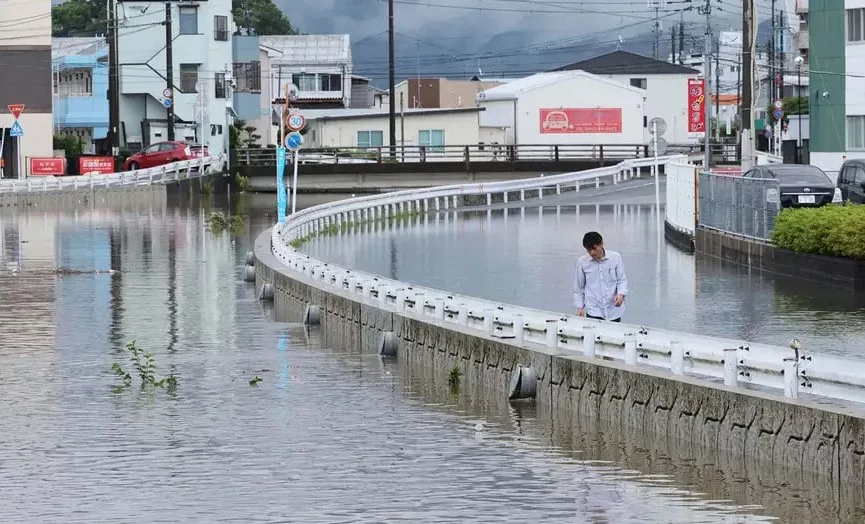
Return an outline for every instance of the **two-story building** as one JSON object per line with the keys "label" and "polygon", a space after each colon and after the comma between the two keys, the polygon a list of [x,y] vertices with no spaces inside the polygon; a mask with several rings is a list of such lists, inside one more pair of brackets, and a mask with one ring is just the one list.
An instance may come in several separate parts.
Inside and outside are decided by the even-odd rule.
{"label": "two-story building", "polygon": [[[28,0],[21,2],[0,2],[0,106],[0,176],[7,178],[22,178],[27,175],[28,158],[51,157],[53,153],[53,142],[51,40],[51,0]],[[24,109],[19,118],[17,127],[13,114],[6,108],[10,105],[23,105]],[[20,126],[24,136],[13,137],[11,130]]]}
{"label": "two-story building", "polygon": [[262,36],[260,40],[262,46],[269,54],[271,65],[269,80],[275,101],[284,101],[287,86],[294,84],[297,88],[297,100],[291,105],[303,109],[335,109],[351,107],[353,63],[349,35],[287,35],[285,36]]}
{"label": "two-story building", "polygon": [[[690,135],[688,131],[687,105],[688,95],[688,80],[699,76],[699,71],[691,68],[624,51],[620,50],[557,68],[555,71],[583,71],[628,86],[642,90],[645,96],[644,115],[650,120],[655,117],[662,117],[668,127],[663,137],[670,144],[684,144],[696,142],[700,139]],[[647,144],[651,137],[651,131],[646,125],[643,139]]]}
{"label": "two-story building", "polygon": [[[207,145],[213,154],[225,151],[227,144],[227,114],[230,110],[229,81],[233,73],[232,44],[233,25],[231,0],[210,0],[199,2],[149,2],[125,1],[117,5],[118,26],[118,66],[120,78],[120,146],[134,150],[168,139],[168,103],[173,107],[175,139]],[[171,12],[172,84],[167,83],[166,4]]]}
{"label": "two-story building", "polygon": [[54,109],[54,124],[56,134],[73,136],[80,140],[84,152],[93,153],[97,151],[96,142],[106,138],[108,132],[109,108],[107,94],[108,82],[107,44],[104,37],[86,37],[84,38],[53,38],[52,45]]}

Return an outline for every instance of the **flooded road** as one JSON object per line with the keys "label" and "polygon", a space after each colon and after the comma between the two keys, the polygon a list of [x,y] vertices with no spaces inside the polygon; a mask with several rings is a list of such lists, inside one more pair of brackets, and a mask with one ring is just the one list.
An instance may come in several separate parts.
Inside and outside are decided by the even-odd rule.
{"label": "flooded road", "polygon": [[[170,204],[154,199],[120,209],[0,210],[0,491],[1,522],[491,522],[575,522],[579,523],[692,522],[834,521],[832,516],[858,514],[848,506],[838,508],[836,495],[791,482],[782,491],[770,471],[737,471],[727,475],[689,446],[593,427],[579,433],[557,429],[546,415],[468,390],[454,397],[431,377],[400,362],[325,345],[320,331],[271,321],[268,308],[239,277],[254,236],[273,221],[263,211],[244,205],[247,221],[235,234],[208,231],[205,221],[212,211],[227,211],[225,205]],[[179,381],[176,390],[137,386],[115,389],[123,381],[110,370],[114,362],[131,369],[125,345],[131,340],[154,356],[157,379],[173,373]],[[371,236],[346,252],[360,260],[382,243],[427,242],[414,230]],[[475,255],[494,272],[509,273],[504,261],[476,249],[459,253],[462,262]],[[398,257],[400,279],[418,276],[410,261]],[[536,264],[543,253],[555,255],[557,243],[549,241],[525,263]],[[429,239],[453,238],[446,227]],[[534,279],[516,286],[526,290]]]}

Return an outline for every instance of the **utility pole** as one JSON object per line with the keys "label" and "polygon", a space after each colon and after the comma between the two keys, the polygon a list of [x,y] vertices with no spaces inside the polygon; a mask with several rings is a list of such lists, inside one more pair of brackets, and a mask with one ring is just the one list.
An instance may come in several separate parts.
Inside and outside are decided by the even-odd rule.
{"label": "utility pole", "polygon": [[720,72],[719,57],[720,51],[719,46],[716,48],[715,59],[715,98],[716,96],[715,105],[715,138],[716,142],[720,142],[720,120],[719,116],[720,87]]}
{"label": "utility pole", "polygon": [[172,142],[175,138],[174,111],[174,101],[176,97],[173,92],[173,68],[172,39],[172,10],[171,1],[165,3],[165,22],[166,44],[166,87],[171,91],[172,95],[171,103],[167,110],[167,140]]}
{"label": "utility pole", "polygon": [[[710,23],[711,5],[710,0],[706,0],[706,4],[702,7],[698,7],[698,13],[705,16],[705,30],[703,60],[704,66],[705,92],[707,95],[712,92],[709,86],[712,78],[712,72],[711,51],[712,39]],[[710,142],[711,120],[711,98],[707,96],[704,103],[705,119],[704,150],[704,160],[703,167],[705,171],[709,171],[711,166],[711,147]]]}
{"label": "utility pole", "polygon": [[677,63],[676,44],[676,27],[673,23],[671,34],[671,63]]}
{"label": "utility pole", "polygon": [[655,16],[654,31],[655,35],[653,49],[653,58],[657,60],[659,53],[660,38],[659,21],[659,9],[656,3],[655,12]]}
{"label": "utility pole", "polygon": [[742,114],[741,125],[742,132],[741,139],[741,161],[743,170],[749,170],[754,164],[754,148],[755,138],[753,134],[753,80],[754,64],[753,60],[754,6],[754,0],[743,0],[743,30],[742,73],[742,105],[741,110]]}
{"label": "utility pole", "polygon": [[684,39],[685,29],[683,17],[684,9],[680,13],[680,17],[679,48],[679,58],[678,63],[683,66],[684,63]]}
{"label": "utility pole", "polygon": [[119,154],[119,85],[118,41],[115,0],[108,0],[107,5],[108,12],[107,17],[108,26],[107,29],[107,36],[109,68],[108,100],[109,106],[109,120],[108,141],[112,156],[116,158]]}
{"label": "utility pole", "polygon": [[394,0],[388,0],[388,7],[389,12],[388,19],[389,43],[389,134],[390,154],[391,158],[395,158],[396,148],[396,127],[395,108],[396,104],[395,93],[395,77],[394,54]]}

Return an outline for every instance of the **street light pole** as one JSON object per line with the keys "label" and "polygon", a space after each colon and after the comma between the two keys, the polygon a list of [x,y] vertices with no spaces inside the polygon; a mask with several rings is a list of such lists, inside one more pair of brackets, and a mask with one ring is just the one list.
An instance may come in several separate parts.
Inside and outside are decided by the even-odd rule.
{"label": "street light pole", "polygon": [[802,148],[803,144],[802,129],[802,118],[803,114],[802,110],[801,81],[801,69],[804,59],[802,56],[797,56],[794,61],[795,61],[797,68],[797,86],[798,108],[798,126],[797,149],[796,153],[797,163],[802,164]]}

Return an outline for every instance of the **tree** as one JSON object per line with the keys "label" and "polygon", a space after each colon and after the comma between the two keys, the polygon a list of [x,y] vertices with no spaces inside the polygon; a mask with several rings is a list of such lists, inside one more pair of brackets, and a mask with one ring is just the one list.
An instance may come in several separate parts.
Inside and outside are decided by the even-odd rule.
{"label": "tree", "polygon": [[[68,0],[52,7],[52,33],[54,37],[93,36],[107,33],[107,0]],[[271,0],[232,0],[232,12],[234,20],[238,27],[246,27],[246,17],[244,7],[249,10],[251,25],[258,35],[279,35],[298,34],[285,15]]]}

